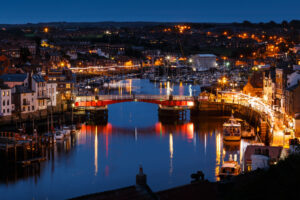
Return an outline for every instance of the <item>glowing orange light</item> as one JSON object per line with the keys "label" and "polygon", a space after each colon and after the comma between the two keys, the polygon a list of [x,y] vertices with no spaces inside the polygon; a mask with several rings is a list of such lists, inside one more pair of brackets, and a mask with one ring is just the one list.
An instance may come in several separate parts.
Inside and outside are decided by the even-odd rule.
{"label": "glowing orange light", "polygon": [[49,32],[49,28],[47,27],[45,27],[44,30],[45,33],[48,33]]}

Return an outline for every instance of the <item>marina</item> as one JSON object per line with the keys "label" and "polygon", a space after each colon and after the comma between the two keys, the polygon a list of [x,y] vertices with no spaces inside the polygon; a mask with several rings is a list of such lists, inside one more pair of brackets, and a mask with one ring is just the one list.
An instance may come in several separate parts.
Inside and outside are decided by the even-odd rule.
{"label": "marina", "polygon": [[[129,185],[136,172],[135,168],[141,164],[151,178],[147,181],[154,191],[157,191],[189,183],[189,176],[193,171],[202,170],[208,180],[212,181],[219,180],[219,172],[224,162],[231,159],[241,164],[246,146],[257,141],[241,139],[237,144],[223,141],[223,124],[229,117],[213,117],[206,119],[190,116],[189,111],[185,118],[180,118],[176,123],[165,122],[165,117],[158,115],[159,111],[157,105],[143,102],[132,101],[109,105],[107,125],[89,125],[89,121],[85,121],[82,116],[80,130],[72,132],[74,125],[63,125],[55,131],[55,137],[51,135],[45,136],[38,129],[40,141],[49,141],[49,147],[44,149],[43,157],[38,154],[25,160],[19,160],[15,163],[33,167],[36,162],[40,164],[38,178],[34,175],[28,177],[25,182],[15,181],[19,184],[11,185],[4,180],[11,180],[14,173],[20,173],[18,168],[0,176],[5,178],[0,181],[7,184],[11,192],[5,192],[6,197],[15,198],[21,197],[13,190],[23,188],[35,188],[35,192],[27,195],[36,198],[54,198],[58,197],[67,198],[95,192],[103,191]],[[117,90],[123,95],[130,92],[161,95],[167,94],[170,88],[159,87],[147,80],[139,79],[125,80],[123,91]],[[172,86],[172,92],[175,96],[180,93],[189,95],[190,86],[176,86]],[[76,192],[64,181],[60,177],[61,173],[75,184],[87,186],[78,187]],[[66,187],[64,191],[58,193],[56,188],[62,186]],[[192,89],[200,93],[200,87],[191,85]],[[160,167],[150,168],[153,162],[159,163]],[[92,184],[85,184],[90,179],[94,180]],[[125,161],[128,156],[132,158],[131,162]],[[79,119],[74,115],[74,124]],[[33,184],[32,179],[36,179],[38,184]],[[126,88],[127,84],[131,84],[131,89]],[[61,140],[57,134],[65,136]],[[50,185],[52,189],[43,190]],[[0,191],[5,188],[1,185]],[[113,180],[119,179],[117,183]],[[31,146],[36,145],[32,142]],[[81,175],[77,176],[79,171]]]}

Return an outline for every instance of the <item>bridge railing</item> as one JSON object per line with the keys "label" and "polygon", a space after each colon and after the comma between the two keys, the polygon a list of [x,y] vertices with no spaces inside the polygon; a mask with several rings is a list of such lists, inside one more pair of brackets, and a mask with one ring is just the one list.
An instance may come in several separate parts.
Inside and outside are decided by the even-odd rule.
{"label": "bridge railing", "polygon": [[108,100],[163,100],[163,101],[167,100],[186,101],[190,101],[194,100],[194,97],[178,95],[171,96],[169,95],[101,95],[97,96],[77,96],[75,101],[80,102],[85,101]]}

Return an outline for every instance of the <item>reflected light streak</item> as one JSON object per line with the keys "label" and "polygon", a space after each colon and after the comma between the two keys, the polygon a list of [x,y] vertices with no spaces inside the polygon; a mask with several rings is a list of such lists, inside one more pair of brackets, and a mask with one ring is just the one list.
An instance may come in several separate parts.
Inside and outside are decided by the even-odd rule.
{"label": "reflected light streak", "polygon": [[187,138],[191,140],[192,139],[194,138],[194,124],[192,123],[188,123],[187,126]]}
{"label": "reflected light streak", "polygon": [[135,141],[137,141],[138,131],[137,133],[137,128],[135,128]]}
{"label": "reflected light streak", "polygon": [[169,144],[170,158],[170,167],[169,174],[171,175],[173,171],[173,160],[172,162],[173,158],[173,137],[172,133],[170,133],[169,138]]}
{"label": "reflected light streak", "polygon": [[170,157],[172,160],[173,156],[173,137],[172,133],[170,133],[169,138],[169,145]]}
{"label": "reflected light streak", "polygon": [[219,172],[220,168],[221,152],[221,137],[219,132],[217,135],[216,133],[216,165],[215,172],[215,176],[218,177]]}
{"label": "reflected light streak", "polygon": [[206,156],[207,143],[207,134],[205,132],[204,139],[204,148],[205,154]]}
{"label": "reflected light streak", "polygon": [[98,132],[97,127],[96,125],[95,134],[95,143],[94,148],[95,154],[94,152],[95,156],[94,160],[95,170],[95,176],[97,175],[98,171]]}

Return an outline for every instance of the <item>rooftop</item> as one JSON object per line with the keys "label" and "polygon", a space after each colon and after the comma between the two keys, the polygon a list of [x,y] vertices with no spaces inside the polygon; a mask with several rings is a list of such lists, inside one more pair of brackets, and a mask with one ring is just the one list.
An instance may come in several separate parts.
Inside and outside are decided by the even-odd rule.
{"label": "rooftop", "polygon": [[38,74],[35,74],[31,77],[37,82],[45,82],[44,78],[42,78],[44,77]]}
{"label": "rooftop", "polygon": [[0,78],[1,79],[5,82],[24,82],[27,77],[27,74],[3,74],[5,75],[1,75]]}

